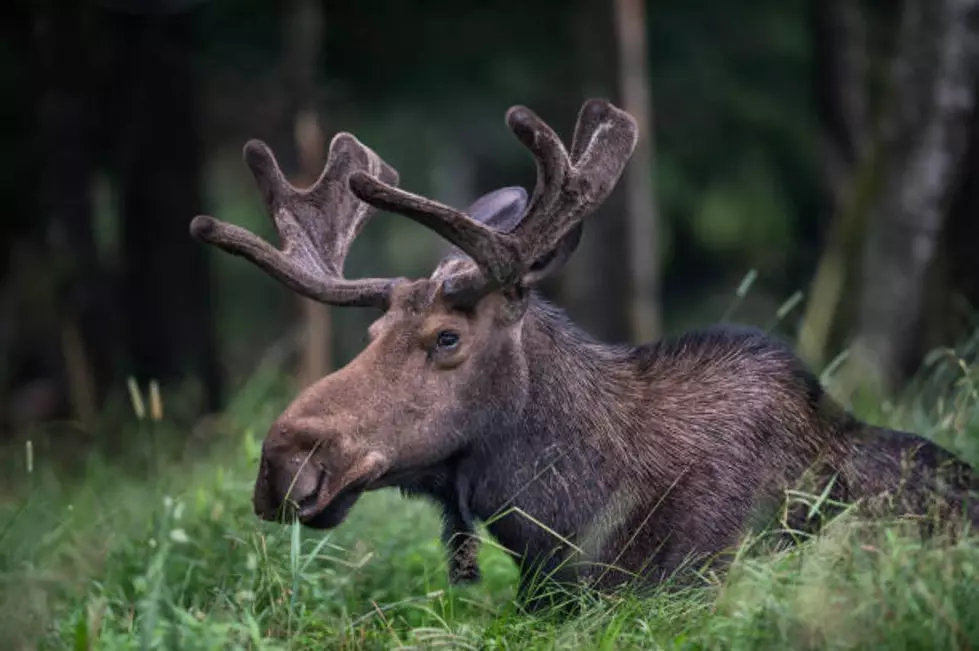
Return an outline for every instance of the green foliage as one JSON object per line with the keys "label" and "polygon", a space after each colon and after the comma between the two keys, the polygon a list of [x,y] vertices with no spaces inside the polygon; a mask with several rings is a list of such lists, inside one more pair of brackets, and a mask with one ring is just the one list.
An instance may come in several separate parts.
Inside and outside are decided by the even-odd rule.
{"label": "green foliage", "polygon": [[[673,283],[709,292],[750,266],[757,267],[764,276],[784,276],[777,290],[786,291],[799,286],[809,273],[819,251],[810,235],[819,219],[818,205],[821,199],[816,141],[818,131],[811,93],[812,65],[806,2],[761,0],[735,4],[701,0],[694,2],[662,2],[649,4],[650,81],[656,113],[657,190],[671,248],[683,243],[688,249],[685,256],[670,259],[663,278],[668,292]],[[792,251],[791,260],[779,252]]]}
{"label": "green foliage", "polygon": [[744,265],[750,264],[767,269],[784,267],[790,248],[773,246],[771,242],[786,242],[792,237],[785,215],[790,211],[788,202],[776,183],[771,167],[758,154],[747,159],[743,166],[734,171],[734,176],[713,182],[703,194],[698,212],[694,216],[692,227],[705,249],[713,254],[735,260]]}
{"label": "green foliage", "polygon": [[[226,426],[238,433],[194,461],[168,465],[164,473],[143,475],[91,460],[84,481],[62,479],[37,452],[30,464],[19,454],[17,490],[0,503],[0,637],[16,648],[132,649],[204,649],[561,648],[604,649],[965,648],[979,644],[979,621],[972,615],[979,596],[979,539],[945,536],[924,541],[900,522],[865,522],[845,513],[821,536],[790,550],[775,548],[762,532],[745,538],[731,572],[722,579],[706,571],[702,585],[671,593],[573,596],[576,612],[567,616],[525,614],[513,602],[517,572],[511,559],[488,537],[480,555],[484,581],[477,586],[449,587],[436,509],[388,490],[365,495],[344,525],[326,534],[260,522],[251,514],[250,493],[262,433],[287,398],[274,370],[266,369],[245,385],[229,409]],[[933,354],[914,395],[863,416],[926,434],[979,461],[979,396],[976,391],[979,367],[967,357],[975,342]],[[134,441],[148,441],[151,427],[170,427],[144,418],[129,429]]]}

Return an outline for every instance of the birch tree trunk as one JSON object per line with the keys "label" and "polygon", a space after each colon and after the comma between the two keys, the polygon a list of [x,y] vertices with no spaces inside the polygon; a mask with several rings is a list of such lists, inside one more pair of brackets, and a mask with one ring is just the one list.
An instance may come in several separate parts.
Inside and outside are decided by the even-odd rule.
{"label": "birch tree trunk", "polygon": [[888,169],[865,246],[861,304],[859,314],[858,333],[852,349],[851,366],[854,381],[870,382],[876,390],[891,391],[916,363],[915,337],[920,323],[926,274],[934,258],[946,217],[949,195],[954,186],[968,140],[969,124],[975,102],[974,85],[976,74],[978,0],[905,0],[897,52],[892,71],[891,118],[884,128],[885,159]]}

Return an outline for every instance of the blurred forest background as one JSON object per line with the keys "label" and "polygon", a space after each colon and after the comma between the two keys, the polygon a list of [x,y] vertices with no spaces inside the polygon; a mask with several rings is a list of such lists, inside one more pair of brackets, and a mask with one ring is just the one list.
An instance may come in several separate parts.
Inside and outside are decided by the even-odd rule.
{"label": "blurred forest background", "polygon": [[[328,309],[300,300],[251,265],[192,240],[188,224],[197,213],[210,213],[276,240],[240,151],[249,137],[265,139],[297,186],[318,176],[331,135],[349,130],[400,171],[402,187],[462,208],[483,193],[504,185],[533,186],[533,161],[503,124],[510,105],[527,104],[568,139],[580,104],[588,97],[606,96],[639,118],[643,139],[626,173],[606,206],[586,223],[582,247],[547,290],[583,328],[609,341],[640,341],[727,318],[771,328],[792,339],[816,371],[848,349],[845,366],[859,382],[895,392],[912,376],[927,351],[976,332],[979,300],[979,135],[976,0],[524,0],[520,2],[259,0],[79,0],[73,3],[9,2],[2,43],[4,149],[0,182],[6,205],[0,231],[0,438],[10,440],[42,424],[59,423],[83,434],[125,401],[127,378],[160,382],[170,417],[189,424],[221,409],[257,367],[282,365],[297,387],[349,360],[362,346],[370,311]],[[377,215],[353,247],[346,274],[428,276],[444,247],[435,235],[399,216]],[[733,314],[729,311],[746,274],[755,280]]]}

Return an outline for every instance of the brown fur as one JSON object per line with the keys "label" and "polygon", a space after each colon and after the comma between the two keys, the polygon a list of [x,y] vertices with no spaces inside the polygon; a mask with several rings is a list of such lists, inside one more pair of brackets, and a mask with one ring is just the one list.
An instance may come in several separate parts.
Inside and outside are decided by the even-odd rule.
{"label": "brown fur", "polygon": [[[715,560],[736,545],[748,529],[780,513],[791,529],[818,530],[804,507],[785,508],[786,490],[799,487],[841,503],[858,500],[904,513],[925,514],[937,494],[946,511],[963,508],[979,522],[979,508],[963,501],[974,482],[969,468],[936,445],[914,435],[883,430],[860,423],[834,403],[786,345],[753,328],[711,328],[639,347],[607,345],[589,338],[529,287],[570,255],[578,241],[583,208],[613,185],[629,125],[618,116],[606,130],[579,125],[571,159],[555,149],[539,153],[542,130],[520,138],[555,167],[573,166],[558,195],[544,182],[529,201],[522,189],[503,189],[483,197],[465,215],[361,176],[351,189],[364,200],[412,213],[417,220],[447,231],[456,247],[429,279],[370,283],[372,300],[387,310],[369,329],[370,343],[352,362],[306,389],[273,424],[264,443],[253,503],[258,516],[276,520],[286,505],[310,528],[337,527],[363,492],[398,485],[407,495],[426,495],[442,506],[452,580],[477,580],[475,525],[479,521],[521,564],[521,596],[530,597],[536,579],[612,588],[635,578],[654,585],[690,563]],[[509,247],[527,220],[544,216],[563,221],[561,234],[541,237],[490,272],[482,258],[494,247]],[[575,219],[541,208],[541,196],[559,196]],[[587,160],[602,163],[597,176],[587,178]],[[354,285],[332,272],[324,281]],[[615,155],[590,150],[608,145]],[[584,123],[595,116],[583,109]]]}

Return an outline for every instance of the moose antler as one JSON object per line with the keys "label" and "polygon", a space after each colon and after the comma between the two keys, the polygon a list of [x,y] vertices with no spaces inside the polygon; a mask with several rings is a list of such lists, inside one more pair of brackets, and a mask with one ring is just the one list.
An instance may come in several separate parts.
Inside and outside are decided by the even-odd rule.
{"label": "moose antler", "polygon": [[203,215],[196,216],[190,226],[191,235],[203,241],[215,245],[232,254],[244,257],[296,292],[318,301],[339,306],[368,306],[387,309],[393,279],[364,279],[348,280],[343,277],[343,265],[351,244],[374,212],[374,208],[353,196],[348,189],[348,178],[355,173],[375,176],[383,183],[392,185],[398,183],[398,174],[379,157],[350,134],[340,132],[331,141],[325,168],[318,180],[309,189],[297,189],[286,180],[271,150],[262,141],[252,140],[244,146],[244,157],[252,172],[283,246],[280,250],[246,229]]}
{"label": "moose antler", "polygon": [[574,132],[570,155],[555,132],[531,110],[522,106],[514,106],[506,113],[507,126],[534,156],[537,169],[537,183],[526,211],[518,225],[509,233],[500,232],[479,222],[463,212],[429,199],[396,188],[380,179],[360,171],[350,174],[350,187],[355,195],[375,207],[404,215],[434,230],[473,259],[480,269],[472,275],[452,277],[445,288],[446,297],[468,303],[496,288],[522,284],[528,286],[540,281],[562,265],[578,245],[582,220],[602,203],[612,191],[636,145],[637,127],[633,117],[604,100],[592,98],[581,107]]}

